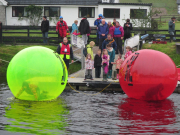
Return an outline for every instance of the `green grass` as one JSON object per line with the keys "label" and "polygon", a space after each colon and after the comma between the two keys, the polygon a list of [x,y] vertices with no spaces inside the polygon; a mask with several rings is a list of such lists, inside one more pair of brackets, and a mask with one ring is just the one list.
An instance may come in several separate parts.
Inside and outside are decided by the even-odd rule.
{"label": "green grass", "polygon": [[166,54],[173,60],[176,65],[176,66],[180,65],[180,55],[178,54],[176,54],[176,47],[174,41],[173,43],[161,44],[144,44],[142,48],[145,49],[151,49],[156,50],[162,52]]}
{"label": "green grass", "polygon": [[120,0],[121,3],[150,3],[154,4],[151,6],[154,8],[165,8],[167,10],[167,14],[171,15],[174,14],[172,15],[177,15],[177,6],[176,1],[178,0]]}
{"label": "green grass", "polygon": [[[25,48],[29,47],[31,47],[26,45],[22,46],[10,46],[0,45],[0,59],[1,59],[8,61],[12,61],[10,60],[20,51]],[[69,68],[69,74],[71,74],[75,72],[76,72],[81,69],[81,63],[77,62],[72,64],[71,64]],[[8,63],[4,62],[0,60],[0,76],[6,76],[7,66],[8,68]],[[46,46],[46,47],[51,49],[55,51],[56,51],[57,47],[55,46]]]}

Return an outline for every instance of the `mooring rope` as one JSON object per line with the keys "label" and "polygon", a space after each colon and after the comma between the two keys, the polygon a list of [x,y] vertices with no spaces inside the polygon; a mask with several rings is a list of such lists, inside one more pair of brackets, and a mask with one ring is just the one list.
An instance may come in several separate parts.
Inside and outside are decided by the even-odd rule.
{"label": "mooring rope", "polygon": [[93,94],[89,94],[82,92],[79,91],[73,88],[69,83],[70,82],[67,82],[71,89],[78,93],[90,96],[94,96],[100,94],[101,93],[110,86],[113,82],[112,82],[104,88],[104,89],[97,93]]}
{"label": "mooring rope", "polygon": [[5,62],[8,63],[10,62],[2,59],[0,59],[0,60]]}

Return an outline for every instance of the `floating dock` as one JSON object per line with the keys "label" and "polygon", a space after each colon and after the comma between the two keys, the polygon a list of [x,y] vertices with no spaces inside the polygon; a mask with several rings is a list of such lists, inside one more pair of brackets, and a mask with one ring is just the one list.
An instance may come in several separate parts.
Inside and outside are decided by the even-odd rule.
{"label": "floating dock", "polygon": [[[72,89],[83,91],[96,91],[98,92],[102,90],[105,91],[112,91],[119,92],[123,93],[123,91],[119,83],[119,80],[114,80],[110,79],[109,78],[107,82],[103,82],[102,79],[103,78],[94,78],[94,80],[88,80],[90,79],[84,80],[84,78],[77,78],[69,77],[68,79],[68,83],[66,89],[68,89],[68,90],[72,87],[74,88]],[[174,92],[175,93],[179,93],[180,95],[180,82],[178,82],[177,86]]]}

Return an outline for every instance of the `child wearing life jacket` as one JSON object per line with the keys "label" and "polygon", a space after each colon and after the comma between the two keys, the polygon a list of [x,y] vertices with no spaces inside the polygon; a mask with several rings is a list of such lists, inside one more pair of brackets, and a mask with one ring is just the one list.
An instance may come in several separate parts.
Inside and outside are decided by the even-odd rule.
{"label": "child wearing life jacket", "polygon": [[124,57],[124,60],[132,54],[132,48],[128,46],[126,48],[126,53]]}
{"label": "child wearing life jacket", "polygon": [[123,62],[122,58],[121,60],[122,56],[123,55],[118,55],[118,59],[114,62],[110,62],[113,64],[116,64],[117,76],[114,76],[115,80],[116,78],[119,79],[119,71],[120,67]]}
{"label": "child wearing life jacket", "polygon": [[103,74],[103,80],[101,81],[109,81],[107,80],[108,74],[108,70],[110,57],[109,57],[107,49],[103,49],[102,58]]}
{"label": "child wearing life jacket", "polygon": [[94,61],[92,59],[90,54],[87,54],[85,62],[85,69],[86,67],[85,75],[85,79],[83,80],[89,79],[93,80],[92,73],[92,69],[94,69]]}
{"label": "child wearing life jacket", "polygon": [[80,35],[80,33],[77,33],[77,30],[73,30],[75,31],[71,34],[78,36],[76,35]]}

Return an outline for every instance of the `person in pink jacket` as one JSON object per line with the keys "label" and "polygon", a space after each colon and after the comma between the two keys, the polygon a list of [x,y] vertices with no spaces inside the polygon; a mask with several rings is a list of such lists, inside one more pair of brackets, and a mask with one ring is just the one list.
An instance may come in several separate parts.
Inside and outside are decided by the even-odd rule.
{"label": "person in pink jacket", "polygon": [[122,48],[122,42],[124,35],[124,30],[122,26],[121,27],[118,21],[116,21],[116,25],[117,26],[113,27],[114,35],[114,40],[116,41],[117,45],[116,54],[118,54],[118,49],[119,51],[119,52],[122,56],[123,53]]}
{"label": "person in pink jacket", "polygon": [[107,34],[111,34],[112,38],[114,35],[114,27],[111,23],[111,21],[109,21],[108,24],[109,29],[109,33]]}

